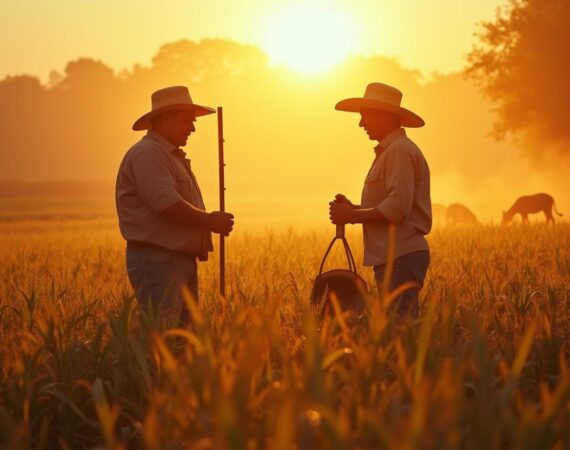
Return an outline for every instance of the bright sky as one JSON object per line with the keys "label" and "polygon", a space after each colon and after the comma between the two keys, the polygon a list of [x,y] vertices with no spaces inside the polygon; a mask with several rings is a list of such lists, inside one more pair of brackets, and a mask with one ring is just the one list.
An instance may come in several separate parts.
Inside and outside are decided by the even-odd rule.
{"label": "bright sky", "polygon": [[497,6],[506,0],[240,0],[167,0],[160,2],[153,0],[0,0],[0,79],[9,74],[29,73],[46,79],[51,70],[62,71],[67,62],[82,56],[99,59],[116,69],[128,68],[137,63],[147,64],[162,44],[185,38],[195,40],[214,37],[230,38],[242,42],[255,44],[270,52],[274,61],[313,71],[306,56],[290,60],[300,42],[305,42],[304,50],[328,42],[329,53],[321,55],[323,59],[313,63],[323,68],[350,52],[396,56],[406,67],[419,69],[427,75],[435,71],[443,73],[462,69],[465,54],[470,50],[477,22],[491,19]]}

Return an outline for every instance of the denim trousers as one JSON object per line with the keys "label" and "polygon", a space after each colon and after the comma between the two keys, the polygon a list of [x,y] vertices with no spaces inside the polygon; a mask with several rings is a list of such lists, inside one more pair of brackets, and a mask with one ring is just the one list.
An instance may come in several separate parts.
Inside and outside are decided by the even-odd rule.
{"label": "denim trousers", "polygon": [[126,248],[126,263],[129,280],[134,290],[137,301],[142,310],[148,312],[150,308],[159,316],[163,317],[170,321],[178,322],[182,325],[188,325],[190,318],[183,299],[182,286],[186,286],[196,301],[198,301],[198,274],[196,258],[175,253],[156,247],[146,247],[142,248]]}
{"label": "denim trousers", "polygon": [[[392,275],[389,281],[389,291],[392,291],[404,284],[410,282],[414,283],[414,286],[407,289],[396,297],[391,304],[391,309],[395,310],[397,316],[409,315],[413,318],[417,318],[419,314],[419,292],[423,286],[424,281],[430,262],[430,254],[428,250],[423,250],[404,255],[399,257],[394,260]],[[382,290],[386,268],[386,264],[374,266],[375,277],[379,293]]]}

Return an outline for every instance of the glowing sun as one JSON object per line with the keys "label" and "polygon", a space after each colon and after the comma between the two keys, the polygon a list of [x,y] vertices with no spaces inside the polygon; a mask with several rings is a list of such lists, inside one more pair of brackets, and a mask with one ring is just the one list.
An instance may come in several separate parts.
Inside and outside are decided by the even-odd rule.
{"label": "glowing sun", "polygon": [[347,16],[340,11],[322,6],[300,6],[287,9],[274,18],[266,32],[264,47],[273,62],[278,65],[284,65],[305,73],[314,73],[323,71],[341,62],[353,50],[354,30]]}

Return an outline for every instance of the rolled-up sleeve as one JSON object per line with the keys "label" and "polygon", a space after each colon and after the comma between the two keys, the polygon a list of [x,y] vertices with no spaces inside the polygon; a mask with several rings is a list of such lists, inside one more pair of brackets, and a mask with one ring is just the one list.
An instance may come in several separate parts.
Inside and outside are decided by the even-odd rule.
{"label": "rolled-up sleeve", "polygon": [[176,180],[170,168],[167,160],[161,153],[161,149],[148,149],[137,154],[131,161],[131,166],[137,193],[146,205],[155,212],[160,212],[184,199],[176,190]]}
{"label": "rolled-up sleeve", "polygon": [[389,154],[386,155],[385,168],[385,185],[387,197],[375,208],[392,223],[400,223],[410,214],[413,202],[415,178],[414,164],[412,155],[403,147],[391,149]]}

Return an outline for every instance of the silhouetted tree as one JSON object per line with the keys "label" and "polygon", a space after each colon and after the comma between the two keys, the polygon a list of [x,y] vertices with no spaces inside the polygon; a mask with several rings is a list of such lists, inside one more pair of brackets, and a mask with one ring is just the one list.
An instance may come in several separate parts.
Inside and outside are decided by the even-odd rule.
{"label": "silhouetted tree", "polygon": [[36,152],[42,143],[46,141],[45,124],[49,113],[47,105],[48,94],[38,78],[27,75],[19,75],[17,76],[9,76],[0,81],[0,177],[6,178],[11,177],[21,177],[23,173],[29,173],[35,171],[41,166],[41,171],[45,166],[37,157]]}
{"label": "silhouetted tree", "polygon": [[469,65],[465,73],[482,87],[484,93],[495,103],[498,117],[494,130],[495,137],[501,139],[510,132],[537,137],[543,142],[558,144],[565,152],[570,152],[570,129],[566,120],[570,114],[570,0],[508,0],[508,5],[498,9],[494,21],[482,23],[482,30],[478,33],[479,41],[468,56]]}
{"label": "silhouetted tree", "polygon": [[249,45],[245,45],[232,41],[220,39],[205,39],[197,43],[186,39],[163,45],[153,59],[153,68],[158,71],[163,71],[175,73],[193,82],[197,82],[216,75],[226,76],[231,75],[239,75],[243,71],[258,65],[267,65],[268,58],[259,48]]}
{"label": "silhouetted tree", "polygon": [[[38,78],[27,75],[20,75],[16,76],[9,76],[0,81],[0,102],[3,106],[3,111],[14,113],[14,109],[21,109],[25,108],[29,109],[29,104],[34,104],[37,106],[38,101],[43,98],[45,94],[45,90]],[[6,111],[7,107],[10,107],[10,111]]]}
{"label": "silhouetted tree", "polygon": [[[395,58],[355,56],[327,72],[315,77],[308,77],[283,67],[272,67],[267,56],[258,48],[229,41],[210,39],[198,42],[180,41],[162,46],[150,64],[136,66],[119,72],[99,61],[83,58],[69,62],[61,72],[53,72],[47,82],[28,76],[7,77],[0,82],[0,179],[53,180],[113,180],[124,151],[142,134],[131,131],[132,122],[150,107],[150,93],[156,89],[173,84],[189,84],[195,102],[211,105],[223,105],[229,158],[233,149],[239,149],[231,163],[235,198],[248,198],[251,192],[259,192],[274,204],[273,193],[287,185],[290,199],[313,191],[315,199],[338,184],[348,183],[360,187],[359,170],[346,172],[344,181],[322,175],[337,173],[339,167],[351,165],[355,143],[359,138],[363,149],[368,142],[360,129],[346,125],[359,121],[356,116],[336,113],[334,106],[339,98],[360,94],[370,80],[381,80],[399,87],[404,93],[404,103],[424,117],[429,126],[418,131],[418,138],[427,155],[434,173],[457,171],[479,185],[482,173],[492,176],[509,174],[516,152],[504,143],[488,141],[483,129],[490,126],[489,105],[474,86],[458,74],[436,76],[423,84],[420,72],[404,68]],[[189,149],[196,167],[209,174],[216,173],[215,159],[210,151],[216,148],[214,117],[198,120],[198,132],[193,136]],[[203,178],[204,192],[217,192],[216,177]]]}
{"label": "silhouetted tree", "polygon": [[115,77],[112,69],[107,66],[102,62],[88,58],[82,58],[67,63],[65,70],[65,76],[57,86],[61,88],[69,89],[80,88],[86,86],[98,86],[107,84],[113,81]]}

